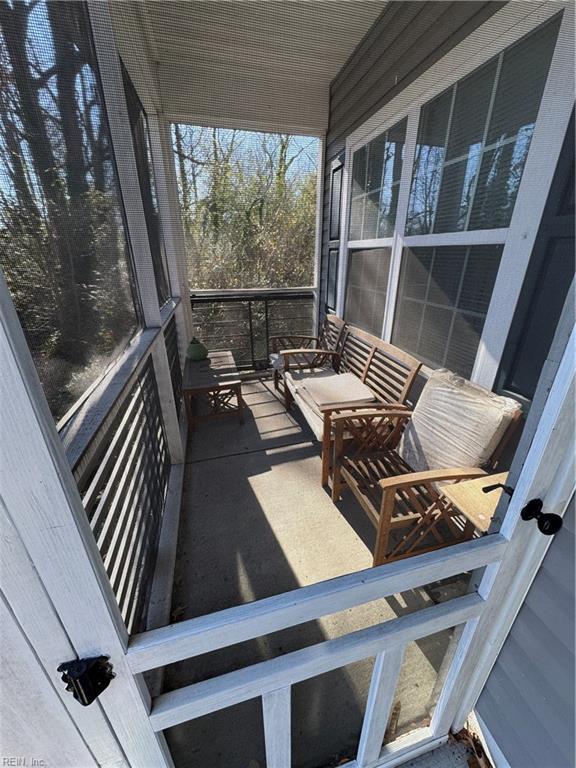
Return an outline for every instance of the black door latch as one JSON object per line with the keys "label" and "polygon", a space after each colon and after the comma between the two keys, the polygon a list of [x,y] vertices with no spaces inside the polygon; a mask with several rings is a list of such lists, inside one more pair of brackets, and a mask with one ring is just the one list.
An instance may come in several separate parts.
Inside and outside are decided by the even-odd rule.
{"label": "black door latch", "polygon": [[563,522],[562,518],[558,515],[551,513],[542,513],[543,503],[541,499],[537,498],[531,500],[525,505],[521,511],[521,517],[525,522],[536,518],[539,531],[545,535],[555,535],[561,529]]}
{"label": "black door latch", "polygon": [[66,684],[66,690],[70,692],[78,702],[84,706],[91,704],[108,686],[111,680],[115,675],[108,656],[100,656],[95,658],[78,659],[63,663],[58,666],[57,671],[62,673],[62,679]]}

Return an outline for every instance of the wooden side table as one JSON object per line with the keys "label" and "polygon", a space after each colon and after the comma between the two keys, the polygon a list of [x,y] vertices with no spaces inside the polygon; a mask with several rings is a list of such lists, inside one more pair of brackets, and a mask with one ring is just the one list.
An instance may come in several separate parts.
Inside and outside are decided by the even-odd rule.
{"label": "wooden side table", "polygon": [[475,528],[484,534],[488,531],[498,503],[501,497],[502,489],[497,489],[485,494],[482,488],[499,483],[505,484],[508,476],[508,471],[499,474],[489,475],[474,479],[446,485],[442,487],[441,492],[444,497],[449,500],[466,519],[466,532],[471,536]]}
{"label": "wooden side table", "polygon": [[[185,404],[188,421],[191,427],[201,418],[208,418],[237,413],[240,424],[244,424],[243,403],[241,388],[241,383],[233,356],[230,351],[208,353],[208,358],[201,361],[186,360],[183,378],[182,392]],[[199,405],[201,400],[208,404],[208,413],[203,415],[194,412],[194,406]]]}

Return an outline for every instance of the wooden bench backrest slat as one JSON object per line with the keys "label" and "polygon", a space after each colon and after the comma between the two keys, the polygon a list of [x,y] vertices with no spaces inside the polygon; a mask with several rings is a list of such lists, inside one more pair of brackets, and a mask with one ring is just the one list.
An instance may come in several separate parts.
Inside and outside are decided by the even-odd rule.
{"label": "wooden bench backrest slat", "polygon": [[352,326],[347,326],[343,337],[339,371],[344,372],[352,372],[371,388],[378,400],[387,403],[404,403],[421,365],[420,361],[402,350],[362,330]]}
{"label": "wooden bench backrest slat", "polygon": [[320,333],[319,342],[320,349],[338,350],[345,328],[345,324],[342,319],[335,315],[327,315]]}

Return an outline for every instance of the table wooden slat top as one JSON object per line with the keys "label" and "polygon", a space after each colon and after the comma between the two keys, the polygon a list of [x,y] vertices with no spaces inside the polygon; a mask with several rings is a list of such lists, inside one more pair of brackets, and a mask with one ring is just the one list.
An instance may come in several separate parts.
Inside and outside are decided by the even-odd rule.
{"label": "table wooden slat top", "polygon": [[508,476],[508,472],[503,472],[498,474],[490,475],[475,479],[442,486],[442,494],[479,530],[484,533],[488,530],[497,505],[502,495],[502,489],[497,489],[488,493],[484,493],[482,488],[499,483],[505,484]]}
{"label": "table wooden slat top", "polygon": [[229,350],[221,352],[211,352],[207,359],[199,361],[186,360],[183,378],[183,391],[192,391],[231,384],[240,381],[237,377],[238,371],[232,354]]}

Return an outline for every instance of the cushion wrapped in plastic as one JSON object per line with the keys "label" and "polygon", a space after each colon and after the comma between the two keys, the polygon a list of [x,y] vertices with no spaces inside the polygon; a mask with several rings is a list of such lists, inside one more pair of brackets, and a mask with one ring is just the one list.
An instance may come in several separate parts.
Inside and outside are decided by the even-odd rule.
{"label": "cushion wrapped in plastic", "polygon": [[400,455],[414,471],[455,467],[481,467],[487,464],[500,442],[511,421],[520,409],[518,403],[510,398],[500,396],[449,371],[441,369],[433,373],[422,391],[411,418],[401,439],[398,449]]}

